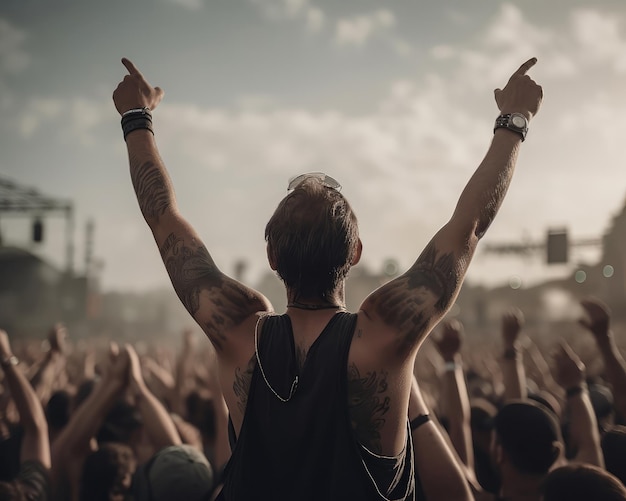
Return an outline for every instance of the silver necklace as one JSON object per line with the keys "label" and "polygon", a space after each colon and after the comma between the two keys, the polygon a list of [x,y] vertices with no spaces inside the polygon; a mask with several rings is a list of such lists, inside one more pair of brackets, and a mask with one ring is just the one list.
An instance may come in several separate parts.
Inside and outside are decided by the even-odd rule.
{"label": "silver necklace", "polygon": [[262,376],[267,386],[276,397],[281,401],[286,403],[291,400],[296,391],[299,379],[298,375],[296,374],[291,386],[288,398],[284,398],[278,394],[270,384],[267,378],[261,363],[258,347],[258,330],[261,319],[270,315],[264,314],[259,316],[255,328],[255,340],[254,338],[255,346],[255,353],[257,362]]}

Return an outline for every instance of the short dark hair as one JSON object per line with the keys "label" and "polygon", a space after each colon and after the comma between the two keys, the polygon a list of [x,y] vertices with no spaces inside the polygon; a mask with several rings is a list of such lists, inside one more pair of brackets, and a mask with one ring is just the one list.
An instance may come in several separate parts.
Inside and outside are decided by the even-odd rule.
{"label": "short dark hair", "polygon": [[358,226],[357,219],[349,203],[338,190],[325,186],[316,178],[307,178],[281,201],[265,228],[265,238],[268,244],[268,249],[275,263],[278,275],[288,288],[294,290],[299,298],[325,298],[333,292],[339,282],[347,276],[358,244]]}
{"label": "short dark hair", "polygon": [[536,475],[547,474],[551,467],[558,458],[563,441],[558,420],[555,415],[541,404],[531,401],[516,401],[505,404],[498,412],[494,421],[496,436],[498,441],[512,464],[521,472]]}
{"label": "short dark hair", "polygon": [[590,500],[615,501],[626,501],[626,488],[617,478],[605,470],[596,466],[588,464],[571,464],[556,469],[549,473],[542,488],[544,501],[586,501]]}
{"label": "short dark hair", "polygon": [[46,405],[45,412],[48,424],[50,428],[60,430],[69,422],[70,416],[70,410],[72,401],[72,397],[68,391],[64,390],[58,390],[52,394]]}
{"label": "short dark hair", "polygon": [[132,477],[136,464],[134,455],[130,447],[124,444],[109,442],[100,446],[98,450],[90,454],[86,459],[84,463],[80,481],[79,497],[80,501],[108,501],[111,494],[117,493],[121,494],[130,491]]}

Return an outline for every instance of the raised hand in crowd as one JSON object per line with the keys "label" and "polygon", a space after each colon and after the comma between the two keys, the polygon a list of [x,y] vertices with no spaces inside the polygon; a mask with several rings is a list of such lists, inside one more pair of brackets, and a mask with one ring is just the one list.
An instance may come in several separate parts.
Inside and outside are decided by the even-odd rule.
{"label": "raised hand in crowd", "polygon": [[502,371],[504,386],[504,395],[507,400],[527,398],[527,390],[525,376],[525,371],[520,350],[520,334],[524,325],[525,319],[522,311],[518,308],[514,307],[502,315],[501,322],[501,333],[503,345],[503,351],[500,363]]}
{"label": "raised hand in crowd", "polygon": [[604,466],[596,417],[589,396],[586,381],[586,370],[585,365],[564,339],[561,341],[554,355],[554,375],[556,382],[564,389],[566,396],[566,406],[565,411],[569,424],[569,442],[575,461],[583,462],[600,466]]}
{"label": "raised hand in crowd", "polygon": [[60,499],[76,499],[79,494],[82,468],[87,456],[98,448],[95,438],[109,412],[120,398],[127,386],[129,367],[129,358],[127,352],[119,349],[117,344],[111,342],[102,377],[93,388],[86,399],[79,405],[70,418],[69,422],[52,444],[52,478],[54,495]]}
{"label": "raised hand in crowd", "polygon": [[67,346],[66,342],[67,336],[67,329],[62,323],[57,323],[49,329],[46,339],[50,348],[41,360],[32,365],[29,371],[31,374],[29,379],[41,402],[45,405],[54,390],[68,380],[60,376],[65,372]]}
{"label": "raised hand in crowd", "polygon": [[439,336],[432,339],[444,361],[444,371],[441,378],[441,405],[440,412],[442,417],[446,419],[450,439],[464,465],[473,471],[474,465],[470,417],[470,403],[462,363],[461,348],[464,336],[464,331],[462,323],[456,319],[442,321]]}
{"label": "raised hand in crowd", "polygon": [[12,351],[8,335],[4,330],[0,330],[0,366],[4,375],[4,381],[16,406],[23,432],[19,456],[20,467],[17,476],[12,483],[0,482],[0,498],[3,499],[16,489],[22,492],[26,499],[33,500],[46,500],[49,487],[48,471],[51,465],[50,448],[47,423],[41,403],[28,380],[22,371],[17,358]]}
{"label": "raised hand in crowd", "polygon": [[593,335],[604,363],[606,377],[612,388],[615,408],[618,415],[616,420],[622,424],[626,423],[626,363],[617,345],[613,334],[610,328],[610,311],[607,305],[598,299],[594,298],[588,298],[581,301],[581,305],[586,315],[580,319],[580,324],[588,330]]}

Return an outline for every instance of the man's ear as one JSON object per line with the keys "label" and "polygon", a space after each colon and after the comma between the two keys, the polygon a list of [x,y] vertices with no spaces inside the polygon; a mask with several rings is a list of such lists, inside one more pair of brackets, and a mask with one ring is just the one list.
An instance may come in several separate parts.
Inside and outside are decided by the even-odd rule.
{"label": "man's ear", "polygon": [[363,247],[361,239],[359,237],[358,241],[357,246],[355,250],[351,264],[353,266],[357,264],[360,261]]}
{"label": "man's ear", "polygon": [[269,242],[266,246],[266,251],[268,260],[270,267],[275,272],[277,268],[275,255],[274,254],[270,247]]}

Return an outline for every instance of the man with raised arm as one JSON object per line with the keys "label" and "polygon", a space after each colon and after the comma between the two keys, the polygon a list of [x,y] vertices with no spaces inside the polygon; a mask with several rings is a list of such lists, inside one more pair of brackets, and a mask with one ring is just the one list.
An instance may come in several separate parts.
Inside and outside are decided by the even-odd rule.
{"label": "man with raised arm", "polygon": [[[413,470],[408,417],[408,407],[415,355],[422,341],[454,302],[478,242],[493,220],[509,186],[521,143],[525,138],[529,121],[541,107],[542,89],[526,74],[537,61],[533,57],[515,71],[504,88],[494,91],[500,114],[494,126],[494,137],[485,157],[468,183],[449,222],[440,229],[407,272],[373,292],[353,315],[344,310],[344,282],[349,269],[359,261],[362,248],[355,215],[335,180],[319,173],[296,177],[265,228],[268,262],[285,284],[288,303],[285,315],[275,315],[266,297],[220,272],[200,237],[178,211],[172,184],[158,151],[153,130],[152,113],[163,97],[162,89],[151,86],[132,62],[121,59],[128,72],[113,94],[128,149],[131,177],[142,213],[150,228],[179,298],[216,348],[222,385],[237,443],[225,472],[222,499],[324,500],[337,499],[413,499]],[[428,416],[413,421],[417,427]]]}

